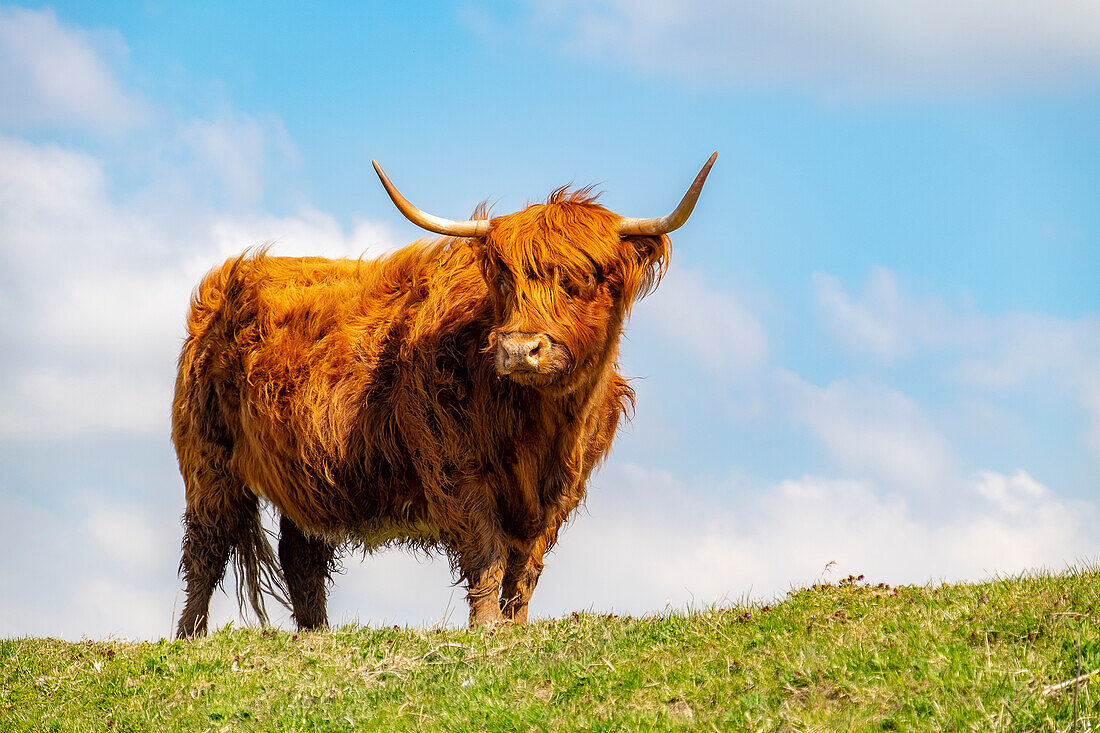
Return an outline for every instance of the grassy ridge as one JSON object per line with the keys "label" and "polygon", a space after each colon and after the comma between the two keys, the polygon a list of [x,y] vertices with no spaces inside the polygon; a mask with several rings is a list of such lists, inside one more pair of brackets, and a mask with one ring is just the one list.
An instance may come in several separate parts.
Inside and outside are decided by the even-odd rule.
{"label": "grassy ridge", "polygon": [[720,729],[967,729],[1056,730],[1100,728],[1100,677],[1050,696],[1042,688],[1100,667],[1100,572],[1093,570],[970,585],[890,588],[853,579],[793,592],[780,603],[638,619],[582,614],[523,627],[473,631],[349,628],[304,634],[247,629],[225,630],[194,642],[64,642],[48,639],[0,640],[0,731],[76,730],[401,730]]}

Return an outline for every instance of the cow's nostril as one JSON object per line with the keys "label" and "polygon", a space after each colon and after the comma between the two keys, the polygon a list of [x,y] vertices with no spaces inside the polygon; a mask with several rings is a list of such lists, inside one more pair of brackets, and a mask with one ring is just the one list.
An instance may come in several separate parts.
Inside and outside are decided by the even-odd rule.
{"label": "cow's nostril", "polygon": [[529,350],[529,354],[532,356],[536,356],[540,352],[542,345],[542,341],[537,341]]}

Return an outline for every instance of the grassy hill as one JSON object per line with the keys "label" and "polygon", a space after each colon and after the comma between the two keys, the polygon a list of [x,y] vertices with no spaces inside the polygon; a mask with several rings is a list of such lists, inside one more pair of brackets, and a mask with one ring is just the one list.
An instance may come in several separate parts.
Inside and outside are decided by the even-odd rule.
{"label": "grassy hill", "polygon": [[729,729],[953,729],[1068,730],[1100,727],[1100,675],[1045,695],[1045,688],[1100,667],[1100,571],[1090,570],[969,585],[894,588],[853,579],[792,592],[783,602],[649,618],[631,618],[586,614],[491,631],[347,628],[306,634],[250,629],[225,630],[194,642],[65,642],[49,639],[0,640],[0,731],[394,730]]}

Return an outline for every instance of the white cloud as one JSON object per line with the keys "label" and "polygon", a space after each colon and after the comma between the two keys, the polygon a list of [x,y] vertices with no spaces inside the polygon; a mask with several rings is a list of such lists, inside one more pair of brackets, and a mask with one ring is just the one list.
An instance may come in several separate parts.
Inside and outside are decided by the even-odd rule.
{"label": "white cloud", "polygon": [[1050,385],[1073,395],[1081,409],[1089,416],[1089,427],[1084,439],[1096,457],[1100,457],[1100,319],[1089,317],[1073,320],[1047,316],[1022,314],[989,319],[987,329],[992,334],[989,347],[965,353],[954,370],[954,375],[963,385],[993,391],[1016,389],[1029,384]]}
{"label": "white cloud", "polygon": [[[692,83],[724,83],[754,87],[786,87],[827,95],[857,95],[903,92],[955,93],[1079,86],[1100,79],[1100,7],[1089,0],[911,0],[907,2],[880,2],[876,0],[690,0],[673,4],[654,0],[604,0],[598,3],[562,0],[550,3],[529,3],[526,32],[551,39],[567,52],[600,59],[609,58],[649,72],[677,77]],[[499,23],[482,13],[473,15],[483,32]]]}
{"label": "white cloud", "polygon": [[[388,228],[361,220],[349,232],[329,214],[305,205],[292,215],[279,217],[230,209],[211,212],[199,205],[185,218],[172,207],[148,208],[140,195],[118,203],[111,194],[111,182],[98,160],[82,153],[0,135],[0,258],[5,284],[1,297],[0,336],[15,347],[0,359],[0,436],[24,438],[112,431],[166,431],[174,372],[190,292],[205,272],[228,257],[270,240],[275,254],[373,255],[394,246]],[[201,190],[206,177],[183,160],[181,168],[149,173],[176,179],[191,190]],[[241,165],[264,168],[264,155],[250,156]]]}
{"label": "white cloud", "polygon": [[102,233],[104,237],[120,234],[114,227],[124,228],[126,222],[102,215],[107,206],[106,179],[98,162],[91,156],[49,144],[36,145],[27,141],[0,135],[0,259],[9,271],[35,266],[43,269],[65,267],[67,255],[87,252],[94,242],[86,241],[89,223],[112,225],[112,230]]}
{"label": "white cloud", "polygon": [[828,323],[845,343],[858,350],[866,349],[885,360],[909,351],[911,347],[901,331],[883,317],[883,312],[895,311],[897,304],[896,283],[890,272],[882,268],[877,268],[868,281],[866,299],[874,301],[875,308],[860,307],[853,303],[843,291],[838,278],[821,273],[814,273],[819,308],[828,315]]}
{"label": "white cloud", "polygon": [[875,267],[869,274],[862,296],[857,300],[845,292],[838,277],[816,272],[813,277],[819,311],[826,326],[848,347],[860,352],[868,352],[885,362],[912,355],[916,347],[932,344],[963,343],[979,340],[979,329],[973,327],[963,315],[951,313],[943,302],[934,299],[922,300],[907,297],[900,292],[894,273],[886,267]]}
{"label": "white cloud", "polygon": [[792,373],[780,372],[779,383],[793,417],[813,431],[842,469],[852,474],[871,476],[892,487],[904,487],[927,494],[938,494],[947,488],[956,462],[950,446],[916,402],[901,392],[864,380],[838,380],[823,388],[808,384]]}
{"label": "white cloud", "polygon": [[126,130],[143,120],[146,114],[143,103],[122,89],[104,58],[107,54],[125,60],[125,45],[117,32],[86,30],[62,26],[52,9],[30,10],[8,6],[0,8],[0,86],[5,101],[0,107],[0,124],[28,127],[45,124],[69,127],[83,127],[112,132]]}
{"label": "white cloud", "polygon": [[1100,542],[1093,530],[1100,511],[1094,502],[1064,502],[1024,472],[1009,477],[989,471],[959,482],[959,491],[944,500],[936,513],[918,511],[903,497],[875,482],[804,476],[761,489],[723,481],[708,499],[701,496],[696,487],[712,482],[705,477],[686,479],[636,466],[612,466],[600,476],[588,503],[588,516],[577,517],[548,563],[534,606],[539,613],[553,615],[584,607],[635,613],[660,609],[668,600],[675,607],[754,596],[767,598],[816,581],[829,561],[837,562],[836,575],[865,573],[872,582],[923,583],[932,580],[980,580],[996,573],[1009,574],[1042,567],[1056,569],[1098,557]]}
{"label": "white cloud", "polygon": [[1089,362],[1100,362],[1100,321],[1085,319],[1076,322],[1052,316],[1025,314],[1015,314],[997,318],[988,318],[984,326],[989,336],[987,348],[975,348],[964,354],[955,374],[964,383],[992,390],[1016,388],[1038,375],[1060,373],[1062,377],[1086,367]]}
{"label": "white cloud", "polygon": [[952,308],[938,299],[915,299],[902,291],[892,270],[879,267],[872,270],[860,298],[849,295],[836,277],[820,273],[814,275],[820,317],[841,343],[858,353],[867,353],[885,363],[934,351],[947,354],[954,362],[947,375],[962,387],[992,392],[1015,390],[1036,382],[1052,386],[1076,398],[1078,406],[1090,417],[1090,427],[1085,440],[1100,457],[1100,321],[1091,315],[1074,320],[1042,314],[1016,313],[989,317],[960,308]]}
{"label": "white cloud", "polygon": [[398,550],[389,550],[372,556],[352,555],[344,559],[345,574],[337,576],[330,596],[329,612],[331,624],[354,623],[376,626],[395,624],[421,626],[441,625],[445,622],[455,625],[464,625],[469,617],[464,587],[454,586],[448,563],[444,558],[418,555]]}
{"label": "white cloud", "polygon": [[298,157],[296,148],[279,120],[271,116],[260,118],[225,113],[221,118],[213,120],[192,120],[182,124],[177,132],[179,143],[186,151],[186,159],[196,179],[207,176],[218,183],[230,201],[251,203],[259,201],[265,189],[265,177],[273,160],[297,161]]}
{"label": "white cloud", "polygon": [[650,323],[669,341],[683,348],[687,354],[712,372],[724,374],[744,372],[762,365],[767,357],[767,342],[765,329],[759,320],[739,302],[734,293],[711,289],[697,271],[674,270],[669,272],[655,292],[637,305],[637,318],[643,322]]}
{"label": "white cloud", "polygon": [[976,491],[991,504],[1007,515],[1021,517],[1030,509],[1032,504],[1048,499],[1051,491],[1020,469],[1014,476],[1010,477],[988,471],[979,472],[976,484]]}

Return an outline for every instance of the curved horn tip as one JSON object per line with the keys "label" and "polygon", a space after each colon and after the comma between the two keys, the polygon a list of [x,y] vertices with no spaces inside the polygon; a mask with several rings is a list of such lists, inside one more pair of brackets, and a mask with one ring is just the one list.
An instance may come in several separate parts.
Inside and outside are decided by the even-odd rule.
{"label": "curved horn tip", "polygon": [[381,165],[376,160],[372,159],[371,163],[376,173],[381,180],[385,182],[388,178],[383,169]]}
{"label": "curved horn tip", "polygon": [[700,171],[700,175],[708,175],[710,170],[716,161],[719,152],[715,151],[711,155],[703,166]]}
{"label": "curved horn tip", "polygon": [[628,218],[623,218],[620,223],[619,230],[621,235],[625,236],[636,235],[657,235],[666,234],[682,226],[690,216],[711,168],[716,160],[718,153],[714,151],[699,172],[676,208],[669,214],[663,217],[650,219]]}
{"label": "curved horn tip", "polygon": [[376,160],[372,160],[372,164],[381,182],[387,193],[400,212],[410,221],[421,228],[431,232],[447,236],[462,237],[468,237],[484,235],[488,233],[492,225],[488,220],[478,220],[456,221],[436,216],[423,211],[411,204],[398,190],[392,183]]}

